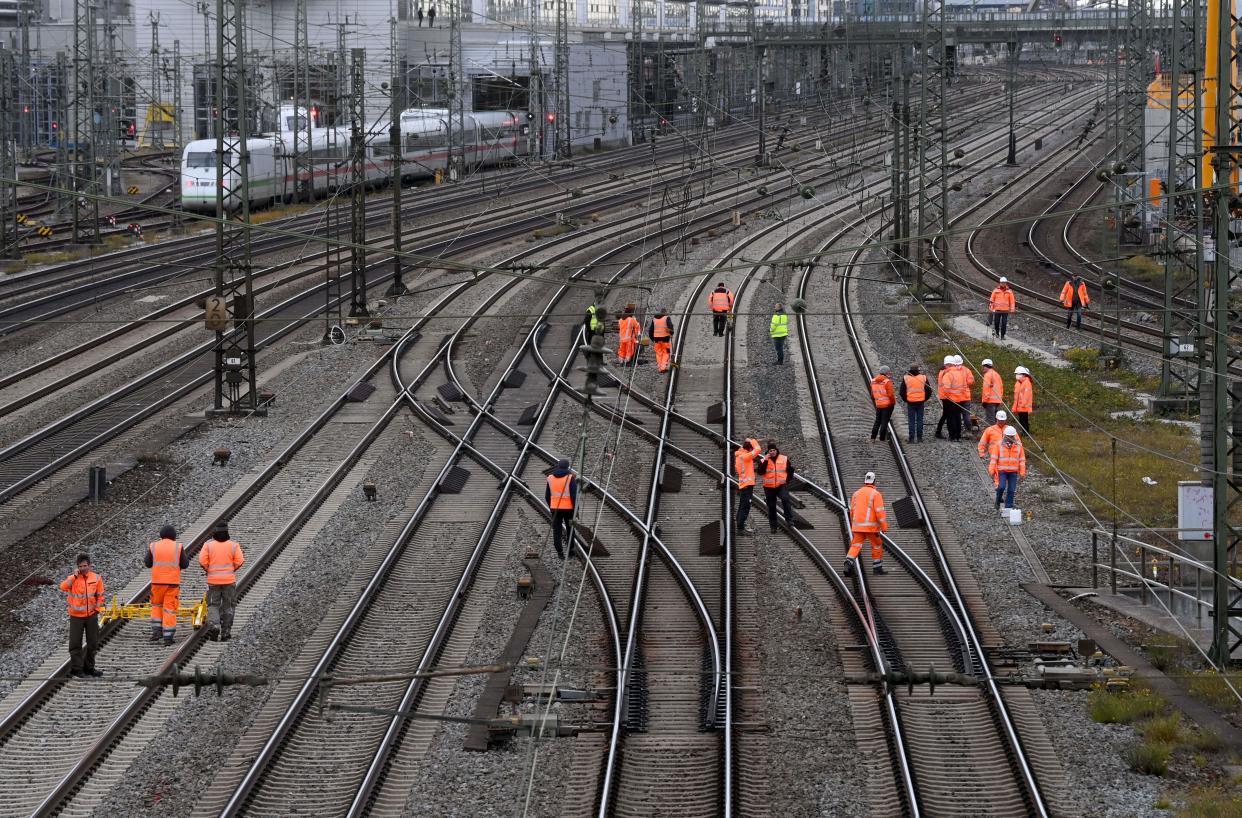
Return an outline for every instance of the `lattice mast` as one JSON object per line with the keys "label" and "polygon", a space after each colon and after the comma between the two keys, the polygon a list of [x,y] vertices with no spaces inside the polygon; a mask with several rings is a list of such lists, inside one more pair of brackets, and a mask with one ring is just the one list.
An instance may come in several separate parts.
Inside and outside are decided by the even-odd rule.
{"label": "lattice mast", "polygon": [[1242,616],[1242,597],[1232,580],[1237,568],[1238,546],[1242,533],[1238,523],[1239,501],[1242,497],[1242,475],[1238,442],[1242,427],[1242,405],[1238,381],[1230,379],[1230,369],[1240,362],[1230,331],[1230,294],[1236,282],[1231,263],[1234,248],[1230,241],[1230,201],[1235,195],[1231,180],[1238,171],[1242,140],[1235,114],[1242,106],[1242,90],[1238,87],[1236,43],[1242,31],[1232,13],[1232,0],[1209,0],[1205,94],[1205,108],[1210,106],[1213,114],[1210,131],[1213,175],[1212,211],[1215,254],[1211,264],[1210,309],[1210,330],[1211,390],[1205,390],[1202,412],[1212,418],[1210,442],[1212,467],[1209,472],[1214,498],[1214,580],[1213,659],[1223,664],[1232,663],[1234,651],[1242,644],[1242,633],[1235,618]]}
{"label": "lattice mast", "polygon": [[217,167],[216,192],[216,248],[214,268],[214,296],[224,300],[232,325],[216,333],[214,372],[214,408],[216,412],[245,413],[258,410],[252,265],[250,242],[249,177],[249,121],[248,80],[245,49],[245,0],[216,0],[216,74],[215,127]]}
{"label": "lattice mast", "polygon": [[0,258],[19,258],[17,214],[17,162],[16,149],[19,126],[18,108],[20,95],[18,85],[18,64],[12,51],[0,45]]}
{"label": "lattice mast", "polygon": [[570,110],[570,79],[569,0],[555,0],[556,23],[554,48],[556,97],[556,117],[554,122],[555,146],[555,154],[557,158],[569,158],[572,153],[572,136]]}
{"label": "lattice mast", "polygon": [[[1200,91],[1203,69],[1200,29],[1200,0],[1173,0],[1171,12],[1173,26],[1168,57],[1169,93],[1168,161],[1165,182],[1163,245],[1164,255],[1164,298],[1162,324],[1164,347],[1162,354],[1160,396],[1168,401],[1187,404],[1199,398],[1205,338],[1201,301],[1206,285],[1202,251],[1204,210],[1202,195],[1176,195],[1180,192],[1197,190],[1200,186],[1202,115]],[[1186,300],[1195,305],[1192,310],[1185,307]]]}
{"label": "lattice mast", "polygon": [[293,104],[296,111],[305,110],[305,114],[298,113],[295,118],[292,140],[295,187],[295,199],[306,202],[313,201],[313,161],[311,157],[313,117],[311,107],[310,68],[311,55],[309,41],[306,0],[296,0],[294,26],[294,53]]}
{"label": "lattice mast", "polygon": [[947,97],[946,92],[949,72],[947,43],[945,35],[947,20],[945,3],[934,0],[922,0],[920,60],[921,80],[919,116],[915,142],[918,164],[916,217],[918,238],[915,245],[916,295],[923,300],[948,300],[950,295],[943,273],[933,275],[932,266],[936,259],[932,245],[938,246],[940,263],[946,271],[951,262],[948,242],[943,240],[950,223],[948,192]]}
{"label": "lattice mast", "polygon": [[449,66],[449,134],[448,169],[450,179],[460,180],[466,171],[466,154],[468,147],[465,131],[465,115],[466,93],[461,31],[463,8],[461,0],[449,0],[450,25]]}
{"label": "lattice mast", "polygon": [[[71,184],[67,194],[71,197],[73,242],[79,244],[93,244],[99,242],[99,171],[96,161],[97,132],[96,119],[98,109],[96,68],[98,64],[96,12],[93,0],[76,0],[74,8],[74,26],[72,62],[73,78],[69,106],[73,124],[69,131],[71,148],[67,149],[72,156]],[[62,119],[62,140],[64,131]]]}
{"label": "lattice mast", "polygon": [[351,139],[350,150],[351,230],[351,294],[349,315],[353,317],[368,316],[366,268],[366,254],[363,248],[366,242],[366,153],[365,94],[365,49],[355,48],[351,50],[350,75],[350,108],[349,115]]}

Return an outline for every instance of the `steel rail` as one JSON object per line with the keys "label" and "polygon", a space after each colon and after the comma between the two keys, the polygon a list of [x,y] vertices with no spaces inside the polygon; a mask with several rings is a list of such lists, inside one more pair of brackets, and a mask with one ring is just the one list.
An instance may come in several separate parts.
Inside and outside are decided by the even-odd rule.
{"label": "steel rail", "polygon": [[[398,399],[389,407],[338,465],[334,467],[317,490],[294,514],[273,540],[272,545],[256,558],[238,579],[238,597],[243,596],[345,477],[353,466],[396,415],[403,404]],[[39,816],[54,814],[108,754],[135,721],[163,691],[155,687],[143,689],[136,694],[45,798],[33,814]],[[264,470],[229,508],[230,514],[249,503],[288,461],[348,403],[348,395],[353,386],[370,378],[384,367],[399,346],[394,345],[345,391]],[[64,682],[61,673],[46,681],[0,723],[0,741],[6,738]],[[193,656],[205,638],[201,631],[195,631],[166,658],[155,676],[172,672]],[[432,308],[437,313],[472,282],[464,282],[446,295]],[[403,335],[401,347],[418,337],[418,330],[434,317],[430,314]],[[119,621],[104,627],[100,645],[119,631],[125,622]],[[195,535],[188,550],[195,553],[209,535],[209,529]],[[129,600],[131,604],[147,594],[149,585]],[[434,359],[419,376],[424,379],[434,368]]]}

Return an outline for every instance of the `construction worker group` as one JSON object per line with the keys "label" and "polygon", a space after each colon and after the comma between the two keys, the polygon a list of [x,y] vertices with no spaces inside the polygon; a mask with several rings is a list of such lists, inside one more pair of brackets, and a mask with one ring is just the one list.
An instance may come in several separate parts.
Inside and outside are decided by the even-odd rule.
{"label": "construction worker group", "polygon": [[[70,675],[77,677],[104,675],[95,665],[100,629],[99,615],[105,608],[105,588],[103,579],[94,571],[89,555],[84,552],[77,557],[75,571],[58,586],[68,596]],[[160,529],[158,538],[146,547],[143,562],[150,571],[150,641],[174,646],[181,598],[182,572],[189,567],[190,553],[177,538],[177,533],[173,525],[165,524]],[[240,545],[230,538],[227,523],[220,521],[214,527],[212,536],[200,548],[198,561],[206,577],[208,614],[206,636],[210,640],[226,641],[230,640],[237,594],[236,573],[245,561]]]}

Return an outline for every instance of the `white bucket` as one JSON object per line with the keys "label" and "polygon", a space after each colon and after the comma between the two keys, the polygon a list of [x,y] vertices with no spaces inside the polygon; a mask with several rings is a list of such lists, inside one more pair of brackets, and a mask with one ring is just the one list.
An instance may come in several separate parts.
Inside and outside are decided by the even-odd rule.
{"label": "white bucket", "polygon": [[1021,509],[1014,508],[1012,509],[1003,509],[1007,522],[1011,525],[1017,526],[1023,524],[1023,514]]}

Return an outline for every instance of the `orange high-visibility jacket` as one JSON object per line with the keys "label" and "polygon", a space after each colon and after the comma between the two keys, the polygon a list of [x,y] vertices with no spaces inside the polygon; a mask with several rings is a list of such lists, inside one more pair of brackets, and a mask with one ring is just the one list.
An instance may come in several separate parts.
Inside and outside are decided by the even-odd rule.
{"label": "orange high-visibility jacket", "polygon": [[653,324],[652,341],[667,341],[671,336],[670,321],[667,315],[653,318]]}
{"label": "orange high-visibility jacket", "polygon": [[200,549],[199,563],[207,571],[207,581],[209,585],[225,585],[234,584],[236,580],[236,571],[244,562],[244,556],[239,544],[232,540],[221,542],[213,538],[207,540]]}
{"label": "orange high-visibility jacket", "polygon": [[641,333],[641,327],[637,319],[631,315],[626,315],[621,318],[619,322],[619,338],[621,343],[636,343]]}
{"label": "orange high-visibility jacket", "polygon": [[733,294],[727,290],[714,290],[709,294],[708,303],[711,311],[716,313],[727,312],[732,309],[734,300]]}
{"label": "orange high-visibility jacket", "polygon": [[991,446],[994,442],[998,442],[1002,438],[1007,422],[999,422],[987,427],[982,433],[977,448],[980,458],[987,459],[990,455]]}
{"label": "orange high-visibility jacket", "polygon": [[778,455],[775,459],[768,459],[763,478],[763,484],[765,488],[777,488],[785,484],[788,478],[788,458],[784,455]]}
{"label": "orange high-visibility jacket", "polygon": [[183,547],[181,543],[170,539],[161,539],[149,545],[152,560],[151,573],[151,580],[152,584],[179,585],[181,572],[180,566]]}
{"label": "orange high-visibility jacket", "polygon": [[1017,376],[1014,385],[1014,395],[1012,405],[1013,411],[1019,413],[1028,413],[1033,411],[1033,385],[1029,376]]}
{"label": "orange high-visibility jacket", "polygon": [[1016,306],[1014,293],[1010,288],[998,286],[992,292],[990,298],[990,312],[1013,312]]}
{"label": "orange high-visibility jacket", "polygon": [[[1066,281],[1062,289],[1060,296],[1060,301],[1063,307],[1068,309],[1073,306],[1073,289],[1072,282]],[[1079,303],[1083,307],[1088,307],[1090,300],[1085,282],[1080,282],[1078,288]]]}
{"label": "orange high-visibility jacket", "polygon": [[103,605],[105,590],[102,578],[93,571],[89,571],[84,576],[75,571],[59,585],[60,589],[68,594],[67,602],[68,606],[68,612],[71,617],[89,617],[97,613]]}
{"label": "orange high-visibility jacket", "polygon": [[960,403],[970,401],[970,383],[967,379],[967,371],[964,367],[956,366],[950,366],[943,370],[944,376],[940,384],[940,393],[941,397]]}
{"label": "orange high-visibility jacket", "polygon": [[852,495],[849,505],[852,532],[861,533],[887,531],[888,526],[883,497],[873,485],[864,485]]}
{"label": "orange high-visibility jacket", "polygon": [[1003,380],[998,371],[993,368],[987,368],[984,373],[981,396],[981,403],[1003,403]]}
{"label": "orange high-visibility jacket", "polygon": [[876,408],[886,408],[895,404],[895,393],[892,380],[886,375],[879,374],[870,381],[871,395],[875,404]]}
{"label": "orange high-visibility jacket", "polygon": [[551,497],[550,502],[550,508],[554,510],[569,510],[573,508],[573,501],[570,486],[572,479],[572,474],[567,474],[562,476],[548,475],[547,480]]}
{"label": "orange high-visibility jacket", "polygon": [[1023,445],[1020,440],[1016,440],[1012,446],[1005,446],[1003,438],[992,443],[990,449],[989,473],[994,477],[1000,472],[1017,472],[1021,478],[1026,476],[1026,459]]}
{"label": "orange high-visibility jacket", "polygon": [[739,488],[754,487],[756,480],[754,459],[763,452],[756,441],[750,438],[740,447],[736,450],[734,465],[737,475]]}
{"label": "orange high-visibility jacket", "polygon": [[903,378],[906,389],[906,399],[908,403],[918,403],[926,400],[927,392],[927,378],[924,374],[913,375],[906,373]]}

